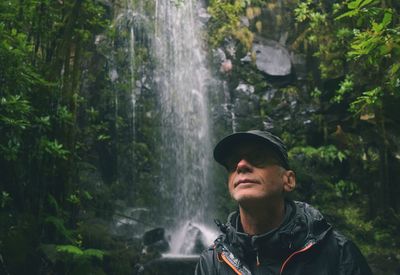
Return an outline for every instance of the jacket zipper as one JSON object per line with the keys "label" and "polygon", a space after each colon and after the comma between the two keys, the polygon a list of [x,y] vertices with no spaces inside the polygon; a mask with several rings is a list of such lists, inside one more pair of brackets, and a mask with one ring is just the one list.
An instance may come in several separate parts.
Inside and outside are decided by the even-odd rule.
{"label": "jacket zipper", "polygon": [[[252,273],[249,271],[244,267],[244,268],[243,272],[238,269],[238,259],[234,257],[231,252],[228,251],[223,245],[223,247],[226,252],[222,251],[222,252],[217,253],[217,258],[220,262],[220,259],[228,265],[236,274],[241,275],[247,275]],[[314,246],[316,242],[315,241],[311,241],[307,244],[301,249],[294,252],[290,255],[287,258],[283,263],[280,270],[280,274],[282,275],[283,272],[285,268],[291,259],[296,255],[307,251],[312,247]],[[258,255],[257,256],[257,262],[259,262]],[[233,257],[231,260],[232,255]]]}
{"label": "jacket zipper", "polygon": [[235,273],[239,275],[243,275],[242,274],[229,260],[225,254],[226,253],[221,253],[221,257],[226,264],[228,264]]}
{"label": "jacket zipper", "polygon": [[296,255],[304,252],[310,249],[315,243],[316,242],[311,242],[306,245],[306,246],[301,249],[294,252],[290,255],[288,257],[284,262],[281,267],[280,272],[280,274],[282,274],[289,261]]}
{"label": "jacket zipper", "polygon": [[256,260],[256,266],[259,267],[261,263],[260,262],[259,257],[259,253],[257,249]]}
{"label": "jacket zipper", "polygon": [[234,256],[223,244],[222,246],[222,250],[221,252],[217,252],[217,259],[220,260],[220,259],[228,265],[236,274],[241,275],[251,275],[251,273],[249,269],[245,266],[241,264],[239,259]]}

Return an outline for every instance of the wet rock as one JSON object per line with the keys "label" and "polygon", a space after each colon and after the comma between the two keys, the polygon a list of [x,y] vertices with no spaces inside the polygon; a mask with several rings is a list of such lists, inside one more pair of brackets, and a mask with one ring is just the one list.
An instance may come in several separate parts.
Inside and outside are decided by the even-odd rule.
{"label": "wet rock", "polygon": [[137,208],[127,207],[123,205],[119,205],[120,209],[114,213],[113,220],[111,224],[111,231],[113,235],[118,236],[124,238],[130,238],[134,237],[137,238],[141,238],[143,234],[147,228],[146,224],[150,218],[149,211],[147,208]]}
{"label": "wet rock", "polygon": [[205,251],[206,247],[204,244],[203,239],[203,234],[200,229],[196,226],[191,224],[188,225],[187,231],[185,235],[185,239],[182,246],[181,245],[181,249],[180,253],[188,255],[193,254],[200,254],[204,249]]}
{"label": "wet rock", "polygon": [[169,250],[169,244],[165,236],[165,232],[164,228],[156,228],[146,232],[143,236],[143,246],[144,244],[143,252],[144,254],[153,253],[161,253],[165,252]]}
{"label": "wet rock", "polygon": [[257,69],[266,74],[272,76],[287,76],[291,74],[292,66],[291,62],[290,55],[287,49],[277,42],[272,40],[266,40],[268,39],[253,43],[253,52],[255,52],[256,58],[256,63]]}
{"label": "wet rock", "polygon": [[235,91],[239,91],[237,92],[243,93],[247,95],[250,95],[254,93],[255,89],[253,85],[251,85],[243,83],[238,83],[240,84],[236,87]]}
{"label": "wet rock", "polygon": [[274,88],[273,88],[266,90],[263,96],[262,95],[262,99],[266,100],[267,101],[271,101],[274,97],[276,93],[278,90]]}
{"label": "wet rock", "polygon": [[211,17],[211,16],[207,11],[205,8],[200,8],[196,11],[198,12],[198,16],[203,24],[207,23],[208,21]]}
{"label": "wet rock", "polygon": [[252,60],[251,54],[250,53],[247,53],[247,55],[239,60],[242,62],[251,62]]}
{"label": "wet rock", "polygon": [[240,16],[240,22],[242,26],[248,27],[250,26],[250,22],[248,18],[246,16],[242,16],[241,18]]}
{"label": "wet rock", "polygon": [[218,48],[217,50],[213,50],[213,58],[218,60],[215,62],[219,63],[224,62],[226,59],[226,55],[224,51],[222,50],[224,49]]}
{"label": "wet rock", "polygon": [[235,58],[237,50],[235,41],[234,41],[230,39],[227,41],[226,42],[225,51],[230,57]]}

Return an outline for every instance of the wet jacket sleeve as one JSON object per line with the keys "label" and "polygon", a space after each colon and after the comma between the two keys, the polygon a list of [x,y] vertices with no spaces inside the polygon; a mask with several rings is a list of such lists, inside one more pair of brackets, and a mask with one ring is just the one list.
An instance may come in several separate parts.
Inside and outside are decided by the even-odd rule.
{"label": "wet jacket sleeve", "polygon": [[372,271],[368,265],[366,260],[357,247],[354,243],[350,241],[346,241],[343,246],[341,251],[340,256],[339,275],[372,275]]}
{"label": "wet jacket sleeve", "polygon": [[198,261],[195,271],[195,275],[215,274],[217,274],[216,271],[216,267],[214,263],[214,253],[213,249],[209,249],[205,251],[200,255],[199,263]]}

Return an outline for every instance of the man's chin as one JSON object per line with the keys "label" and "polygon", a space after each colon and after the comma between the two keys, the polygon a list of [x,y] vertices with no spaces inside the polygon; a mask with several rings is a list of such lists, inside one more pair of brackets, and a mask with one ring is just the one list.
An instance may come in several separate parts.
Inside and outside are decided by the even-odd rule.
{"label": "man's chin", "polygon": [[255,202],[258,201],[262,200],[263,198],[259,193],[255,192],[238,192],[235,194],[233,194],[232,198],[237,202],[240,204],[243,203],[255,201]]}

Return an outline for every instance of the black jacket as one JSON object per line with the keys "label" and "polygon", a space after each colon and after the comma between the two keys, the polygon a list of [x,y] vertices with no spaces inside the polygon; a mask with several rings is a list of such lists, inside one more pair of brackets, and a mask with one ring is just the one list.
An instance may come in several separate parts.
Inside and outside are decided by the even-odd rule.
{"label": "black jacket", "polygon": [[242,232],[238,211],[229,216],[227,224],[218,224],[223,234],[218,237],[213,246],[203,252],[197,265],[195,274],[287,274],[294,275],[299,274],[310,275],[314,274],[323,275],[353,274],[368,275],[372,273],[360,251],[353,243],[337,232],[329,225],[318,210],[305,203],[287,201],[284,221],[280,227],[263,235],[251,236]]}

